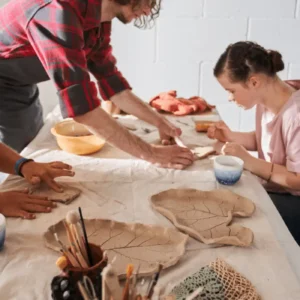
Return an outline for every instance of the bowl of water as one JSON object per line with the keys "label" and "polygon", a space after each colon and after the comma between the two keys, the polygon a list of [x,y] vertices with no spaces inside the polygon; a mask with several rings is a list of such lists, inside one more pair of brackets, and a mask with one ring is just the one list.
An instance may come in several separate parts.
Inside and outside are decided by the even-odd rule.
{"label": "bowl of water", "polygon": [[215,158],[214,163],[214,171],[216,179],[220,184],[227,185],[232,185],[238,182],[239,181],[243,171],[244,164],[243,160],[239,158],[234,156],[224,155],[220,155]]}

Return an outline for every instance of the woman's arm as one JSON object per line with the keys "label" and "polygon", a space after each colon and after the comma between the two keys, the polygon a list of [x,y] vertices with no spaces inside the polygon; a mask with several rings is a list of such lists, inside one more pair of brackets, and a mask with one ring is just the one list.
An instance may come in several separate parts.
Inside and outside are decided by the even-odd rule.
{"label": "woman's arm", "polygon": [[300,174],[294,172],[288,171],[286,167],[281,165],[271,163],[261,159],[252,156],[244,147],[239,144],[235,143],[227,143],[223,146],[222,151],[224,154],[231,155],[241,158],[244,162],[244,169],[249,170],[249,171],[265,180],[273,183],[288,189],[300,190]]}
{"label": "woman's arm", "polygon": [[281,165],[271,163],[251,156],[245,163],[245,168],[254,174],[268,181],[288,189],[299,190],[300,192],[300,174],[288,171],[286,167]]}

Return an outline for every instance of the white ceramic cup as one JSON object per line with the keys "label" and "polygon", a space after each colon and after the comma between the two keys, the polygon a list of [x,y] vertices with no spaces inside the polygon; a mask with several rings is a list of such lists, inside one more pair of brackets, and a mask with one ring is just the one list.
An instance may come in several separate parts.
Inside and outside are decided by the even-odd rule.
{"label": "white ceramic cup", "polygon": [[240,158],[233,156],[224,155],[220,155],[215,158],[214,163],[214,168],[215,176],[217,180],[220,184],[227,185],[232,185],[239,181],[243,171],[244,163]]}
{"label": "white ceramic cup", "polygon": [[6,221],[4,215],[0,214],[0,249],[1,251],[4,246],[5,239],[6,233]]}

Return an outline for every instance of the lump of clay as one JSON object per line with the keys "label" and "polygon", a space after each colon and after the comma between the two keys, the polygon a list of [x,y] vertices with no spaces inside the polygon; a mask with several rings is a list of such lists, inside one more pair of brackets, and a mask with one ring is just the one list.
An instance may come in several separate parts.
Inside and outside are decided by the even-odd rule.
{"label": "lump of clay", "polygon": [[209,146],[205,146],[203,147],[199,146],[195,146],[193,147],[189,147],[194,154],[195,158],[198,159],[203,159],[209,156],[210,155],[215,154],[216,152],[214,148],[215,147]]}
{"label": "lump of clay", "polygon": [[68,185],[64,183],[58,183],[63,187],[64,191],[60,193],[53,190],[44,183],[41,183],[40,185],[30,188],[30,194],[47,197],[50,201],[58,202],[62,203],[67,204],[71,203],[74,200],[81,194],[81,190],[77,188]]}

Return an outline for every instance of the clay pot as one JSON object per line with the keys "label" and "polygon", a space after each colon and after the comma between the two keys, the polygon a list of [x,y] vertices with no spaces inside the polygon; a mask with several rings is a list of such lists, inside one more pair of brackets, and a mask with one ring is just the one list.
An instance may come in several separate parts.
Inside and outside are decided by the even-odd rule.
{"label": "clay pot", "polygon": [[89,244],[91,251],[94,264],[94,265],[88,268],[69,267],[68,269],[71,273],[72,271],[72,275],[75,279],[79,279],[83,276],[86,275],[93,281],[95,281],[97,276],[102,272],[103,268],[107,265],[107,261],[102,261],[103,257],[103,253],[100,247],[94,244]]}

